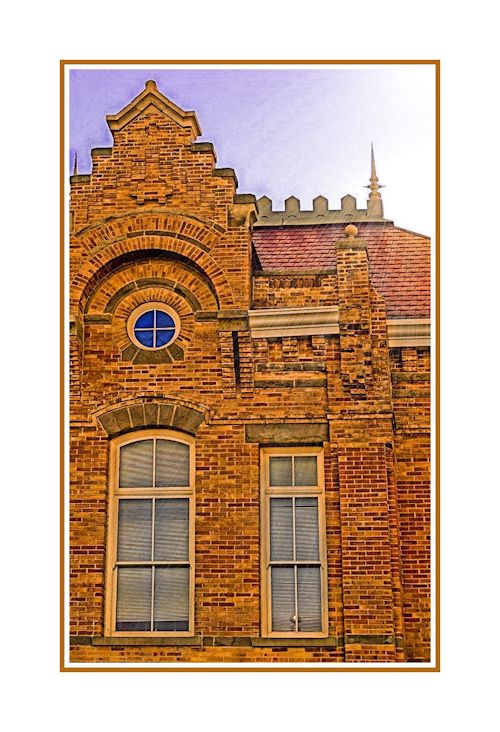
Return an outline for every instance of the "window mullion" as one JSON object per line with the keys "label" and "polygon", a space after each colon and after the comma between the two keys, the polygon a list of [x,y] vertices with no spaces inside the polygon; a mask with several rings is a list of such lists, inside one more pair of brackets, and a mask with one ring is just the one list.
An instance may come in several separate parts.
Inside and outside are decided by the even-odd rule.
{"label": "window mullion", "polygon": [[152,584],[151,589],[151,604],[150,625],[150,630],[153,631],[154,629],[154,597],[155,575],[155,566],[153,563],[152,568],[152,573],[151,580]]}
{"label": "window mullion", "polygon": [[153,438],[153,474],[152,487],[156,489],[156,454],[157,442],[157,438]]}
{"label": "window mullion", "polygon": [[[298,631],[298,589],[297,574],[297,570],[296,541],[296,526],[295,503],[295,496],[292,496],[292,534],[293,544],[294,576],[294,593],[295,615],[295,631]],[[293,474],[293,462],[292,465],[292,482],[294,477]]]}
{"label": "window mullion", "polygon": [[[152,499],[152,520],[151,543],[152,576],[151,581],[152,581],[151,592],[151,632],[154,628],[154,603],[155,569],[154,558],[155,534],[155,505],[156,499],[154,496]],[[153,459],[154,471],[155,469],[155,460]],[[156,439],[154,444],[155,444],[154,451],[156,446]],[[154,481],[154,475],[153,478]]]}

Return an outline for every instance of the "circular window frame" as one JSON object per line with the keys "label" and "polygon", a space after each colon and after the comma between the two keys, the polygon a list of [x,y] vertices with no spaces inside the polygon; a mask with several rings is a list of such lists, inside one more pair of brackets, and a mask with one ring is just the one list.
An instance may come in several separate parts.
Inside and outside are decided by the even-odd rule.
{"label": "circular window frame", "polygon": [[[154,352],[161,351],[166,349],[173,344],[180,334],[181,321],[177,312],[172,308],[164,303],[155,301],[144,303],[133,310],[130,314],[127,321],[127,335],[134,345],[142,350]],[[174,322],[175,328],[174,335],[164,346],[154,347],[147,346],[141,343],[135,336],[134,327],[138,318],[146,312],[153,310],[159,310],[170,316]]]}

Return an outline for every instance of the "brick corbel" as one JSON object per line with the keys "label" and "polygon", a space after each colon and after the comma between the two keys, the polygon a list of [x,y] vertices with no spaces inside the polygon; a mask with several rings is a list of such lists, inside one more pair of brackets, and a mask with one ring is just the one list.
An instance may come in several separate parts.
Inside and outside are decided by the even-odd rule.
{"label": "brick corbel", "polygon": [[233,197],[233,202],[228,209],[228,223],[231,228],[243,226],[251,228],[257,219],[257,204],[255,196],[252,194],[235,194]]}

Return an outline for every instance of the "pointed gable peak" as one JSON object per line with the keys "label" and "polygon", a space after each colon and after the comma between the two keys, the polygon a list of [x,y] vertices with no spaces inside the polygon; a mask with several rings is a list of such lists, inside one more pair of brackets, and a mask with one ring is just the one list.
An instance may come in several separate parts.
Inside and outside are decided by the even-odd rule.
{"label": "pointed gable peak", "polygon": [[113,133],[122,129],[149,106],[153,105],[176,123],[185,128],[191,129],[194,139],[202,134],[201,129],[194,111],[185,111],[176,105],[159,91],[154,80],[148,80],[145,85],[145,89],[117,114],[106,116],[106,120],[111,131]]}

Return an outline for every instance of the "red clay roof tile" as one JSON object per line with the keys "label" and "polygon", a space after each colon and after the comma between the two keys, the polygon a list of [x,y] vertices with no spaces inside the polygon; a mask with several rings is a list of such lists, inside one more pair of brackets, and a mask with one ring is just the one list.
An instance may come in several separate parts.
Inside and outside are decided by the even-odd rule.
{"label": "red clay roof tile", "polygon": [[[357,224],[359,232],[358,237],[366,239],[370,273],[373,284],[386,303],[389,317],[409,318],[430,317],[430,238],[398,227],[390,223]],[[290,270],[327,269],[336,267],[336,253],[335,242],[345,238],[345,224],[324,224],[320,225],[303,225],[283,227],[259,227],[253,231],[253,244],[257,257],[253,259],[259,270]]]}

